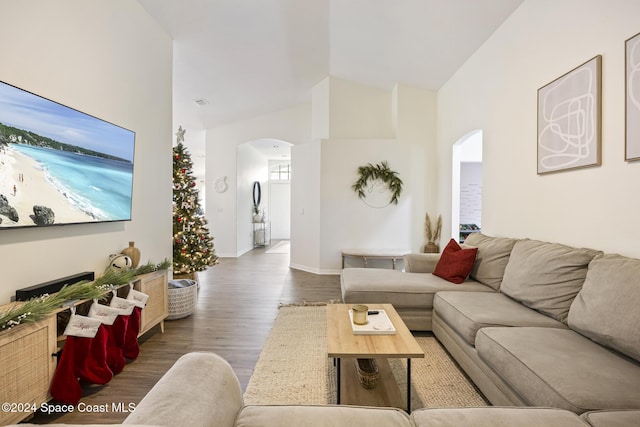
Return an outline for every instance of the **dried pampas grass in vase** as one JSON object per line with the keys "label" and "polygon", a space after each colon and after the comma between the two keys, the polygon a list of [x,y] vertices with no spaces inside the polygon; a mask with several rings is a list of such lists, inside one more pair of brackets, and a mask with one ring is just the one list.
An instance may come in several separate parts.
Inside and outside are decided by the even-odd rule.
{"label": "dried pampas grass in vase", "polygon": [[427,242],[423,248],[423,253],[439,253],[439,244],[437,243],[440,239],[442,224],[442,218],[439,214],[436,221],[435,228],[433,225],[430,217],[427,212],[425,215],[425,235]]}

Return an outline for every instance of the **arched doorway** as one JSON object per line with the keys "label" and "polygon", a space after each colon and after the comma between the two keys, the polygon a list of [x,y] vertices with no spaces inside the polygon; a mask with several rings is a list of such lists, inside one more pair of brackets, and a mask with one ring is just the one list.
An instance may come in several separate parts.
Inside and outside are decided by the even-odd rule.
{"label": "arched doorway", "polygon": [[[246,142],[237,146],[237,162],[236,167],[238,188],[237,193],[237,236],[239,252],[243,253],[256,247],[270,246],[273,240],[280,240],[289,239],[290,233],[290,208],[291,144],[285,141],[269,138],[263,138]],[[260,185],[261,191],[261,202],[258,207],[260,223],[255,223],[252,188],[257,181]]]}
{"label": "arched doorway", "polygon": [[475,130],[465,135],[454,143],[452,157],[452,207],[451,211],[452,237],[456,236],[461,243],[470,233],[479,232],[481,228],[482,170],[482,150],[483,138],[481,130]]}

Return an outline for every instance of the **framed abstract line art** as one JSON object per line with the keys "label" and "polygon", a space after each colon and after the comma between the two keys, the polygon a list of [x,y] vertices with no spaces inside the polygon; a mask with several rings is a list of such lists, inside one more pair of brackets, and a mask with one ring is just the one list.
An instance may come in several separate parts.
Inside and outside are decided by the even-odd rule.
{"label": "framed abstract line art", "polygon": [[639,33],[625,41],[625,91],[626,95],[625,112],[625,160],[628,161],[640,160],[640,33]]}
{"label": "framed abstract line art", "polygon": [[601,165],[601,81],[602,57],[598,55],[538,90],[537,173],[542,174],[592,166]]}

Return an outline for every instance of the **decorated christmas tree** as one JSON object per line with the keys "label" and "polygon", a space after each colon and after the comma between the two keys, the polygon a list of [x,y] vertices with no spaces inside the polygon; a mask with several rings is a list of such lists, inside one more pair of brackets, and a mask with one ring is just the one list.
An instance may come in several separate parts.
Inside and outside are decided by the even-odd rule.
{"label": "decorated christmas tree", "polygon": [[207,221],[199,204],[198,191],[193,174],[193,163],[190,155],[183,144],[185,131],[180,127],[177,133],[177,143],[173,149],[173,265],[174,277],[178,275],[189,275],[198,271],[204,271],[207,267],[215,265],[218,261],[213,244],[213,239],[210,234],[207,225]]}

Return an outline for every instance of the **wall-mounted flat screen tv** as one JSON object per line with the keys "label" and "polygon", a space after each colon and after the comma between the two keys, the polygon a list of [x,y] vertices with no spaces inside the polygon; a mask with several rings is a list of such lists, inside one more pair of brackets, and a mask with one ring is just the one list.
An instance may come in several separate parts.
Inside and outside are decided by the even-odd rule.
{"label": "wall-mounted flat screen tv", "polygon": [[134,132],[6,83],[0,81],[0,229],[131,220],[135,137]]}

